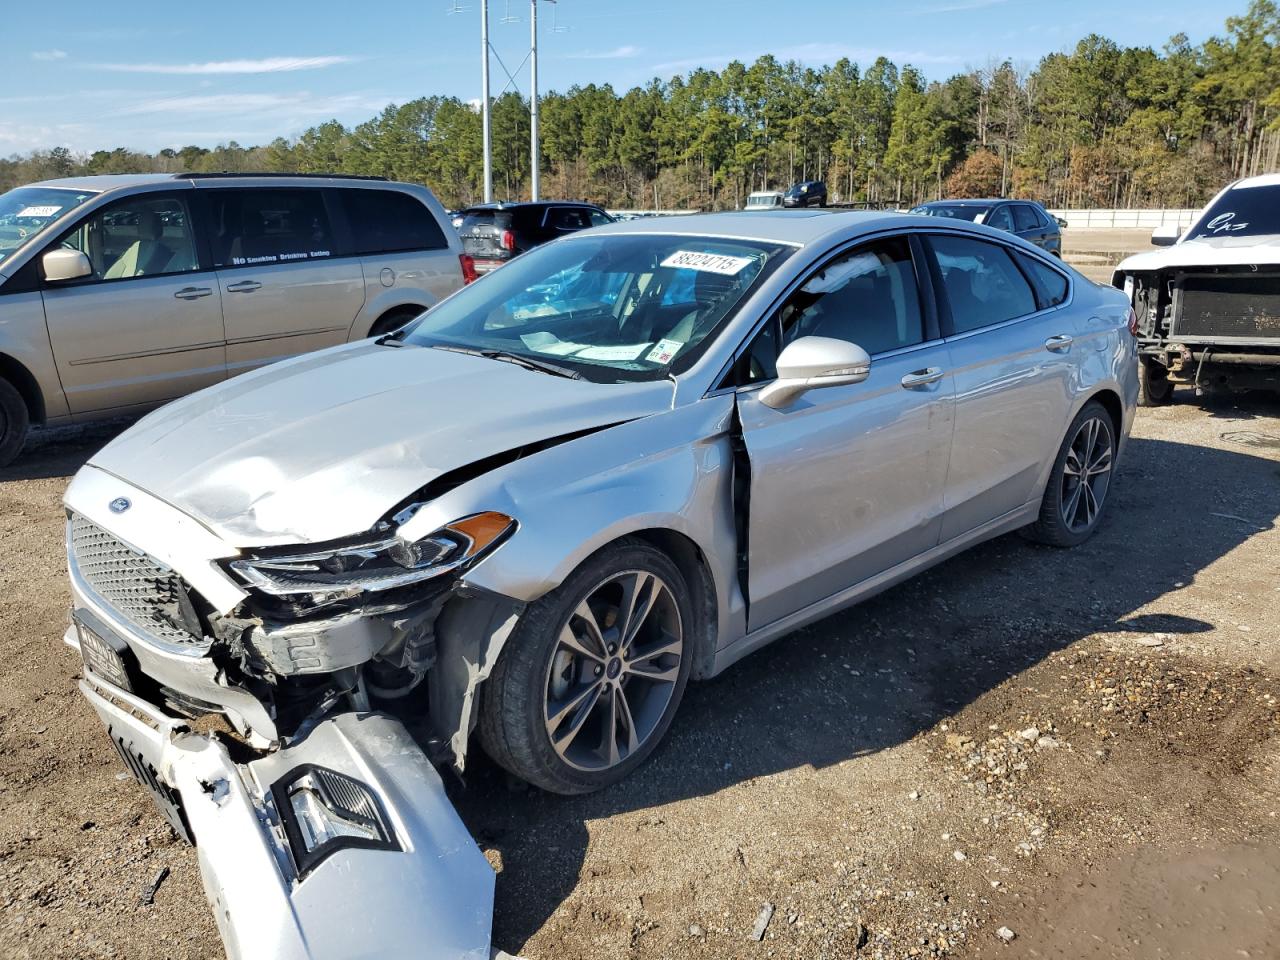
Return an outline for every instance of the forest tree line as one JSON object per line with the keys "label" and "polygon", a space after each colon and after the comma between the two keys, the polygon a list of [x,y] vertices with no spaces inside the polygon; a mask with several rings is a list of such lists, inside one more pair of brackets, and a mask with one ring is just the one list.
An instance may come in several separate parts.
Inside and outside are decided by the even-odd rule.
{"label": "forest tree line", "polygon": [[[1278,169],[1280,157],[1280,13],[1274,0],[1253,0],[1244,14],[1227,18],[1223,34],[1196,46],[1177,34],[1160,50],[1121,46],[1095,33],[1081,39],[1069,53],[1050,53],[1028,72],[1005,60],[930,83],[915,69],[880,58],[864,69],[846,59],[818,69],[764,55],[749,66],[735,61],[719,71],[704,69],[618,93],[609,84],[577,86],[541,99],[542,195],[592,200],[614,208],[738,208],[752,189],[781,189],[800,179],[825,179],[832,199],[909,204],[942,196],[1008,195],[1038,199],[1050,207],[1198,206],[1232,178]],[[333,120],[265,145],[190,146],[147,154],[120,147],[79,156],[61,147],[0,160],[0,190],[38,179],[79,174],[204,171],[339,172],[428,184],[449,207],[479,201],[482,182],[481,120],[476,108],[455,97],[431,96],[396,105],[351,128]],[[529,103],[509,92],[493,101],[494,189],[498,200],[529,196]]]}

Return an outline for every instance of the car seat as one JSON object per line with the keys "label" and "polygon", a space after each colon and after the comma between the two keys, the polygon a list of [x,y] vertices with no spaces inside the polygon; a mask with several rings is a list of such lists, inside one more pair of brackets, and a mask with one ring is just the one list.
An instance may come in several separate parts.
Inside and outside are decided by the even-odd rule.
{"label": "car seat", "polygon": [[111,265],[103,275],[104,280],[158,274],[164,272],[174,255],[174,251],[162,242],[163,225],[158,214],[150,210],[143,210],[137,214],[137,228],[139,239],[133,242]]}

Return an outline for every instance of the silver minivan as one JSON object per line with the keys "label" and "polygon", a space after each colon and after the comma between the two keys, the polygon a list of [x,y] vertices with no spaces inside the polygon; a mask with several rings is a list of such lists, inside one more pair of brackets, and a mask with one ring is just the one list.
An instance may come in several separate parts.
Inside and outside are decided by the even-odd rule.
{"label": "silver minivan", "polygon": [[475,274],[440,204],[426,187],[373,178],[189,173],[86,177],[33,183],[0,195],[0,466],[17,456],[30,425],[62,423],[139,412],[275,360],[393,330],[474,278]]}

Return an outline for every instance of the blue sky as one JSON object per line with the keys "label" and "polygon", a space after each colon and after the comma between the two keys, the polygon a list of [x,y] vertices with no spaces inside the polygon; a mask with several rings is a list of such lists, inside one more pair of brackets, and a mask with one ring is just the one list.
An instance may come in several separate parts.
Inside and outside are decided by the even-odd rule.
{"label": "blue sky", "polygon": [[[234,139],[245,145],[293,135],[328,118],[359,123],[389,103],[440,92],[470,100],[479,96],[479,0],[272,0],[177,4],[169,0],[132,0],[125,8],[83,0],[66,0],[56,5],[15,3],[0,18],[8,69],[0,86],[0,155],[61,145],[80,151],[120,145],[147,150],[193,143],[208,146]],[[608,82],[620,89],[701,66],[715,67],[767,53],[816,65],[847,56],[864,64],[882,54],[937,78],[999,58],[1029,67],[1046,53],[1067,48],[1091,30],[1124,44],[1160,46],[1175,32],[1185,32],[1196,42],[1222,30],[1226,15],[1244,11],[1248,0],[1206,3],[1201,0],[1074,0],[814,0],[793,4],[751,0],[562,0],[540,4],[540,86],[560,90],[574,83]],[[516,69],[527,51],[529,0],[490,0],[491,35],[498,53],[527,94],[527,69]],[[493,66],[495,94],[508,80],[496,60]]]}

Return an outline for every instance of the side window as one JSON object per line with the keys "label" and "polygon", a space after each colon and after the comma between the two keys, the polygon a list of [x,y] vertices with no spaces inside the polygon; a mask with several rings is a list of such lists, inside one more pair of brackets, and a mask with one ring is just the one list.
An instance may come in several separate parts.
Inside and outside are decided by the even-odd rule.
{"label": "side window", "polygon": [[985,224],[994,228],[1012,232],[1014,229],[1013,221],[1010,215],[1008,206],[998,206],[984,220]]}
{"label": "side window", "polygon": [[192,272],[199,269],[196,247],[186,204],[177,197],[145,194],[116,203],[83,221],[60,239],[59,246],[85,252],[93,267],[93,278],[100,280],[111,280]]}
{"label": "side window", "polygon": [[339,191],[353,236],[354,252],[358,254],[372,254],[423,250],[446,249],[448,245],[443,233],[429,209],[413,196],[399,191],[379,189],[348,189]]}
{"label": "side window", "polygon": [[1024,271],[1031,279],[1037,291],[1041,305],[1045,308],[1059,305],[1066,300],[1069,290],[1069,281],[1062,273],[1033,257],[1018,253],[1016,255]]}
{"label": "side window", "polygon": [[1004,248],[997,244],[963,237],[934,235],[929,240],[941,272],[952,319],[953,333],[962,333],[1033,313],[1037,310],[1036,299],[1031,287]]}
{"label": "side window", "polygon": [[599,226],[614,222],[612,217],[601,211],[593,209],[589,211],[589,218],[592,226]]}
{"label": "side window", "polygon": [[552,230],[563,232],[571,232],[589,228],[592,224],[584,208],[557,207],[551,209],[548,214],[547,225]]}
{"label": "side window", "polygon": [[1041,228],[1040,218],[1032,208],[1025,204],[1016,204],[1013,208],[1015,226],[1017,231],[1024,231],[1037,230]]}
{"label": "side window", "polygon": [[328,258],[333,255],[332,234],[321,192],[317,189],[259,190],[209,189],[210,226],[211,244],[215,267],[247,266]]}

